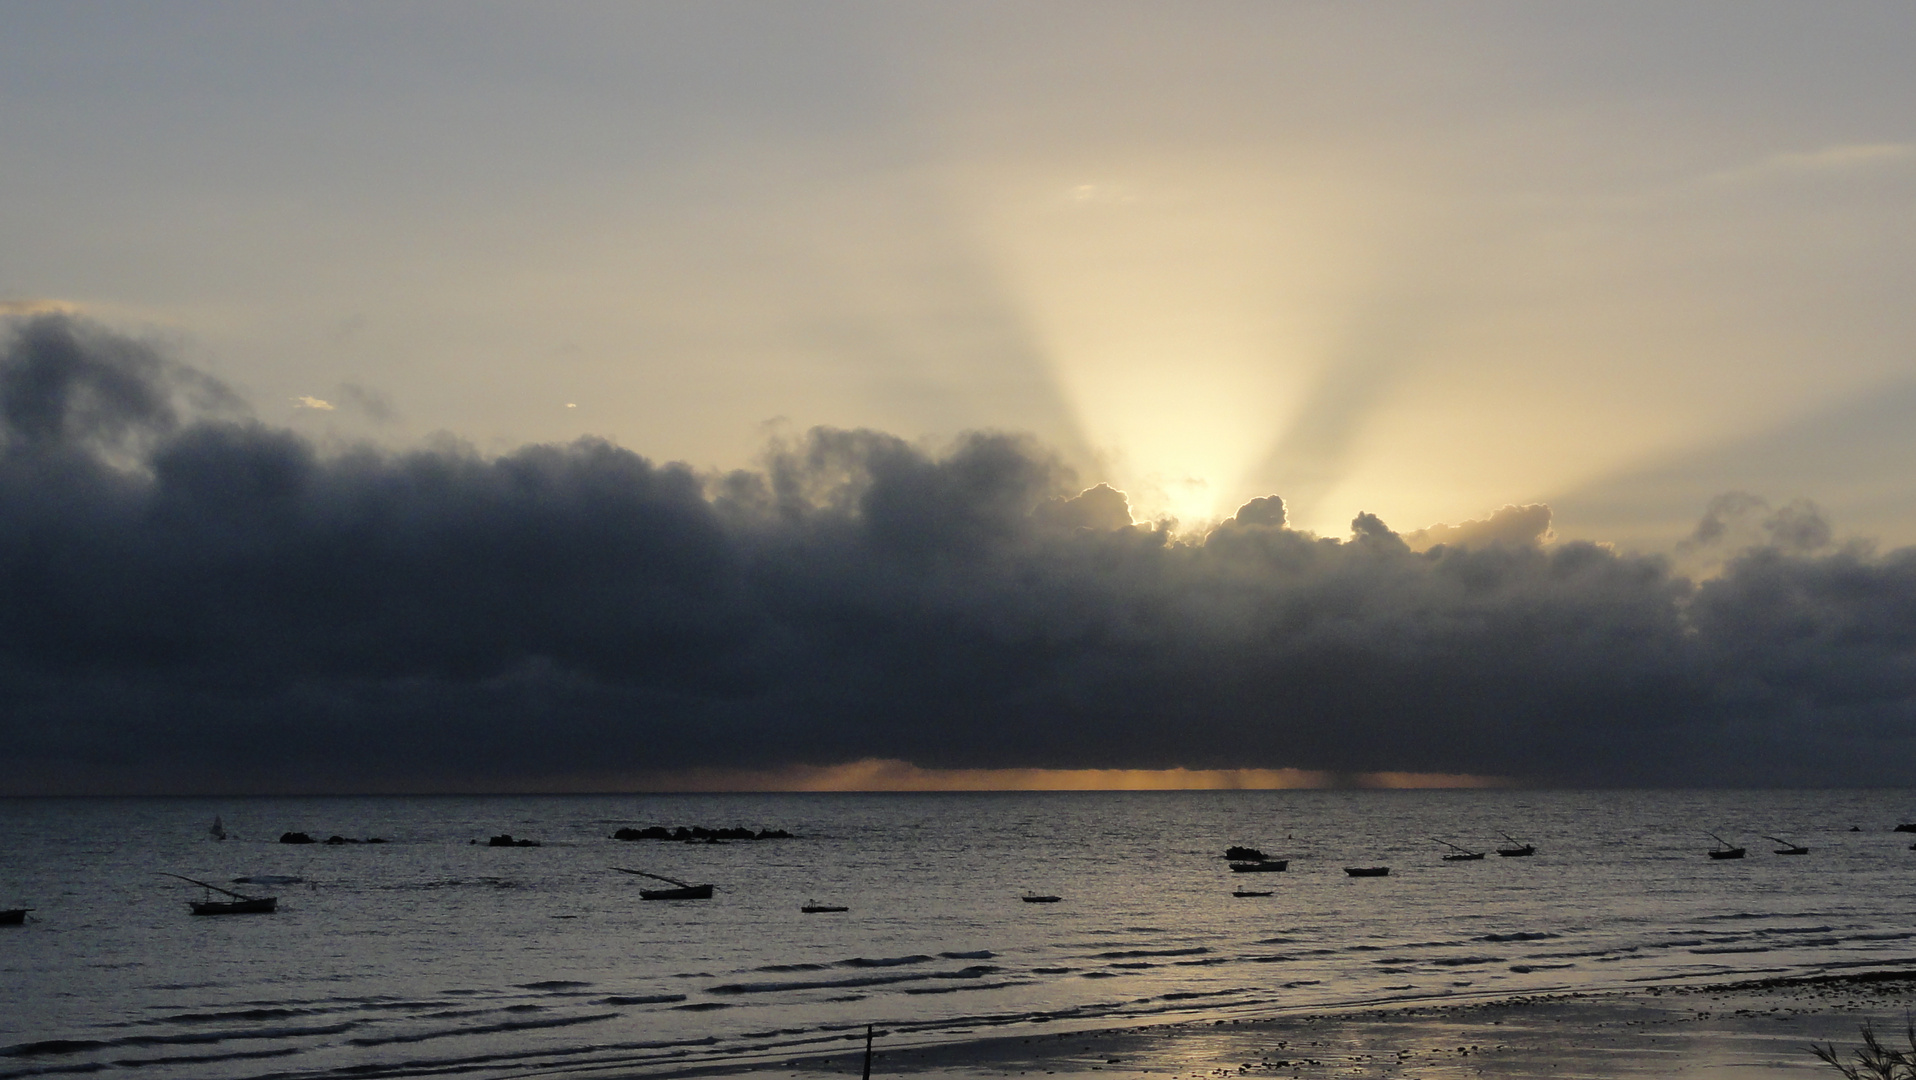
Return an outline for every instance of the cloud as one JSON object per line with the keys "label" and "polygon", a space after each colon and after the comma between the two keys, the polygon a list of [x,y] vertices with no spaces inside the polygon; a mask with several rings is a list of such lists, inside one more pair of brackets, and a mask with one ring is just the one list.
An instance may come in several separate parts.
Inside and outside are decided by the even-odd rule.
{"label": "cloud", "polygon": [[1514,545],[1533,545],[1547,542],[1552,536],[1550,528],[1552,516],[1550,506],[1543,504],[1507,505],[1481,520],[1468,520],[1454,525],[1441,523],[1404,535],[1404,540],[1413,550],[1424,551],[1439,544],[1468,547],[1498,543]]}
{"label": "cloud", "polygon": [[1832,145],[1815,150],[1773,154],[1747,165],[1713,173],[1701,178],[1703,184],[1737,184],[1789,179],[1832,178],[1855,175],[1897,166],[1916,159],[1916,144],[1887,142]]}
{"label": "cloud", "polygon": [[328,401],[308,395],[302,395],[292,399],[295,403],[295,408],[320,411],[334,411],[336,407]]}
{"label": "cloud", "polygon": [[1423,553],[1369,513],[1341,540],[1287,528],[1281,500],[1255,500],[1201,539],[1131,522],[1122,492],[1082,485],[1047,447],[1011,434],[971,433],[935,450],[878,432],[823,429],[773,440],[757,468],[712,476],[590,439],[487,457],[449,441],[413,451],[337,450],[247,417],[221,387],[139,343],[62,315],[17,321],[0,363],[0,791],[483,790],[706,773],[832,776],[877,760],[906,780],[981,770],[1477,776],[1556,784],[1899,784],[1916,757],[1916,553],[1833,545],[1812,506],[1743,506],[1758,531],[1700,585],[1663,561],[1583,542],[1535,543],[1547,521],[1537,507],[1506,508]]}

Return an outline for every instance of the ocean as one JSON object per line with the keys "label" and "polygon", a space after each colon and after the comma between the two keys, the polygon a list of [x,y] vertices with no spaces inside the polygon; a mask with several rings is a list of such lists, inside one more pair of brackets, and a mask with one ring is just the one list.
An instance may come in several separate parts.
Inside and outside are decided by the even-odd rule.
{"label": "ocean", "polygon": [[[872,1023],[887,1045],[1375,1003],[1839,972],[1916,962],[1916,837],[1891,828],[1916,818],[1916,793],[1905,791],[1520,791],[1516,790],[0,800],[0,908],[35,908],[26,925],[0,928],[0,1079],[85,1072],[157,1078],[647,1075],[707,1063],[767,1063],[858,1044]],[[277,914],[193,917],[186,904],[203,893],[164,871],[280,898]],[[719,844],[611,840],[614,830],[657,825],[789,830],[794,837]],[[710,901],[641,902],[645,881],[614,865],[717,886]],[[1508,834],[1536,845],[1536,856],[1447,863],[1440,839],[1482,852]],[[1232,844],[1291,860],[1283,873],[1233,874],[1220,856]],[[286,831],[387,840],[385,844],[281,845]],[[1710,860],[1711,832],[1750,849],[1744,860]],[[1810,847],[1807,856],[1776,856],[1766,833]],[[1345,866],[1389,865],[1388,877],[1350,878]],[[539,841],[536,847],[487,847],[498,833]],[[1061,897],[1057,904],[1023,903],[1027,891]],[[803,914],[808,900],[851,910]],[[1234,887],[1271,891],[1270,897],[1234,898]],[[208,835],[217,814],[230,838]]]}

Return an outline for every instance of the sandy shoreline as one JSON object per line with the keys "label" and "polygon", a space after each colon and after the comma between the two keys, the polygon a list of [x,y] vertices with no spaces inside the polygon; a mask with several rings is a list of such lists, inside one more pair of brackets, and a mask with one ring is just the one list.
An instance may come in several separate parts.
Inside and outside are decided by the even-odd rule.
{"label": "sandy shoreline", "polygon": [[[1230,1076],[1379,1079],[1684,1077],[1693,1080],[1762,1080],[1839,1075],[1806,1051],[1812,1041],[1852,1047],[1865,1020],[1900,1041],[1907,1012],[1916,1007],[1916,959],[1853,974],[1394,1006],[1326,1013],[1198,1021],[1108,1030],[1034,1033],[923,1047],[887,1047],[881,1031],[872,1075],[937,1080],[962,1077],[1055,1076],[1220,1078]],[[680,1075],[745,1075],[813,1080],[860,1075],[863,1046],[833,1054],[687,1071]]]}

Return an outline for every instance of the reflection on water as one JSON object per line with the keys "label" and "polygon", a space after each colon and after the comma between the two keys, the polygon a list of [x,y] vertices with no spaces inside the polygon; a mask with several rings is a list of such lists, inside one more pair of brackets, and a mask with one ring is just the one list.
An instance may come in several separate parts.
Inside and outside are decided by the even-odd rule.
{"label": "reflection on water", "polygon": [[[1905,792],[1261,792],[1,801],[0,907],[34,906],[36,922],[0,930],[0,978],[14,991],[0,1017],[0,1078],[113,1065],[145,1076],[404,1075],[451,1069],[476,1077],[625,1068],[745,1055],[777,1059],[859,1038],[870,1021],[902,1040],[1191,1016],[1211,1012],[1826,970],[1885,964],[1916,955],[1908,836],[1888,829],[1911,815]],[[184,903],[199,893],[158,873],[174,872],[281,897],[278,915],[193,918]],[[790,829],[794,838],[709,844],[609,839],[616,828],[654,825]],[[639,902],[639,879],[609,871],[613,864],[718,887],[712,901]],[[1222,850],[1241,843],[1292,863],[1255,881],[1270,897],[1238,897]],[[1488,851],[1508,833],[1538,846],[1534,857],[1445,862],[1446,842]],[[286,831],[387,838],[387,844],[280,845]],[[1744,861],[1709,860],[1710,832],[1751,847]],[[1766,833],[1809,846],[1807,856],[1773,857]],[[1349,878],[1344,866],[1390,865],[1388,878]],[[488,848],[485,838],[507,832],[540,847]],[[1023,904],[1026,892],[1062,896],[1058,904]],[[811,901],[847,912],[801,913]],[[217,814],[230,839],[208,833]]]}

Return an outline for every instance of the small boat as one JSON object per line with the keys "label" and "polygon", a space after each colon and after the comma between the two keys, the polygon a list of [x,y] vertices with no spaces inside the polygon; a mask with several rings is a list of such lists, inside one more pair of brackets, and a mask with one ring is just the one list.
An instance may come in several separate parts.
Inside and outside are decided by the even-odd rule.
{"label": "small boat", "polygon": [[1248,861],[1252,862],[1265,861],[1269,858],[1261,849],[1245,846],[1232,846],[1227,848],[1223,857],[1228,860],[1237,861]]}
{"label": "small boat", "polygon": [[275,913],[277,902],[277,897],[261,897],[226,901],[210,901],[188,902],[193,915],[216,915],[262,913]]}
{"label": "small boat", "polygon": [[1707,854],[1712,859],[1741,859],[1745,857],[1746,848],[1732,846],[1721,838],[1711,833],[1712,838],[1717,840],[1718,847],[1709,850]]}
{"label": "small boat", "polygon": [[1266,859],[1253,862],[1234,862],[1229,864],[1229,869],[1233,872],[1246,873],[1278,872],[1287,870],[1288,860],[1275,860]]}
{"label": "small boat", "polygon": [[[253,897],[181,875],[161,872],[165,876],[173,877],[200,886],[209,891],[204,901],[188,901],[192,915],[201,916],[275,913],[277,904],[277,897]],[[226,901],[214,901],[209,898],[213,891],[234,898]]]}
{"label": "small boat", "polygon": [[1060,902],[1062,897],[1054,895],[1042,895],[1027,893],[1020,898],[1024,903],[1047,904]]}
{"label": "small boat", "polygon": [[23,925],[27,914],[33,909],[21,908],[23,909],[10,909],[0,910],[0,926],[11,925]]}
{"label": "small boat", "polygon": [[668,889],[640,889],[640,900],[697,900],[712,899],[715,887],[710,883],[696,885],[665,876],[619,867],[608,867],[616,871],[666,882],[675,887]]}
{"label": "small boat", "polygon": [[1777,855],[1805,855],[1810,851],[1806,846],[1798,845],[1788,840],[1772,836],[1765,836],[1764,838],[1785,846],[1772,852]]}
{"label": "small boat", "polygon": [[1376,866],[1372,867],[1344,867],[1346,874],[1352,877],[1380,877],[1387,876],[1390,868],[1386,866]]}
{"label": "small boat", "polygon": [[801,913],[832,913],[849,911],[849,906],[844,906],[820,904],[814,900],[800,907]]}
{"label": "small boat", "polygon": [[1502,834],[1511,846],[1497,848],[1496,853],[1501,857],[1527,857],[1535,854],[1535,846],[1527,843],[1521,843],[1507,834]]}
{"label": "small boat", "polygon": [[700,900],[711,899],[714,894],[714,886],[710,884],[700,884],[668,889],[640,889],[640,900]]}
{"label": "small boat", "polygon": [[1232,896],[1239,898],[1268,897],[1274,894],[1270,891],[1258,891],[1238,889],[1233,891]]}
{"label": "small boat", "polygon": [[1453,849],[1451,853],[1441,856],[1443,861],[1473,861],[1485,859],[1485,853],[1471,850],[1438,838],[1431,838],[1436,842]]}

